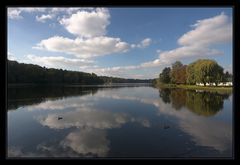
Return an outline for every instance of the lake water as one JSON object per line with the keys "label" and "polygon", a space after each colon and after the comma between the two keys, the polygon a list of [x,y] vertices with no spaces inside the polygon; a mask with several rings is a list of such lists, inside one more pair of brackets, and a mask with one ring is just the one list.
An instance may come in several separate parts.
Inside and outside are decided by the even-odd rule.
{"label": "lake water", "polygon": [[200,91],[192,91],[180,89],[170,90],[171,89],[160,90],[149,86],[121,87],[116,86],[110,87],[103,86],[93,87],[30,87],[8,88],[8,107],[7,120],[8,133],[7,135],[8,145],[7,149],[8,157],[136,157],[180,158],[191,157],[220,157],[229,158],[233,155],[232,151],[233,147],[232,136],[232,94],[225,94],[211,93]]}

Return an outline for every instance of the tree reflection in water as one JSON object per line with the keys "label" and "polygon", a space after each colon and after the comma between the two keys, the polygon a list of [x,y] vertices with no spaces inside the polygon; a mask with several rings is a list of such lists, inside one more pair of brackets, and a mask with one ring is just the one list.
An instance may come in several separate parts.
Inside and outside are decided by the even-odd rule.
{"label": "tree reflection in water", "polygon": [[8,110],[15,110],[20,107],[30,105],[34,105],[49,100],[57,100],[62,99],[66,97],[73,96],[78,96],[89,95],[89,94],[93,95],[97,92],[99,88],[91,87],[63,87],[59,86],[55,87],[42,87],[38,86],[36,87],[28,87],[12,88],[8,88]]}
{"label": "tree reflection in water", "polygon": [[159,95],[163,102],[166,103],[171,103],[173,108],[177,110],[179,110],[184,107],[185,107],[196,114],[204,116],[212,116],[216,114],[223,108],[224,100],[229,98],[230,94],[226,93],[211,92],[203,91],[199,91],[180,89],[160,89],[159,91]]}

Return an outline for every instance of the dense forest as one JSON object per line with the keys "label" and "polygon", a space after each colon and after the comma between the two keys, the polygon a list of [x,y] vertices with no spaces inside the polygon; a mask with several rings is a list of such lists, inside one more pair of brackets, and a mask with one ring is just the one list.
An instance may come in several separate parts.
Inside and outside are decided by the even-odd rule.
{"label": "dense forest", "polygon": [[113,77],[101,76],[97,76],[97,75],[93,73],[89,73],[74,71],[69,71],[61,69],[57,69],[42,67],[37,65],[29,64],[19,63],[16,61],[12,61],[8,60],[8,84],[77,84],[88,85],[99,84],[120,83],[151,83],[151,79],[146,80],[132,79],[128,79]]}

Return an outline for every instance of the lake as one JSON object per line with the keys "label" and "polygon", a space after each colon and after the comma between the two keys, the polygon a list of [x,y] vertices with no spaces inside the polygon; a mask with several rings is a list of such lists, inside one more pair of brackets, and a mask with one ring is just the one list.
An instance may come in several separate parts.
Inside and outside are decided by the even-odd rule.
{"label": "lake", "polygon": [[98,157],[123,157],[180,158],[198,157],[196,158],[216,157],[231,158],[233,154],[233,128],[232,124],[233,102],[233,98],[232,94],[226,94],[180,89],[157,89],[150,86],[116,86],[89,86],[81,87],[77,86],[67,87],[26,87],[8,88],[7,137],[8,144],[7,151],[8,157],[75,157],[79,158]]}

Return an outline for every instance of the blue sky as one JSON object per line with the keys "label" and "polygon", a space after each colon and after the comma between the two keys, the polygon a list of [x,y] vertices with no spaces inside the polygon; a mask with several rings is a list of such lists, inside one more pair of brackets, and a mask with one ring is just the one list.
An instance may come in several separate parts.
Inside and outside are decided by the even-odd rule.
{"label": "blue sky", "polygon": [[93,72],[99,75],[114,76],[128,78],[156,78],[164,67],[171,66],[172,63],[179,59],[183,64],[188,64],[199,58],[215,59],[226,70],[232,72],[232,8],[8,8],[8,58],[14,60],[21,62],[35,64],[51,68],[58,68],[88,72]]}

